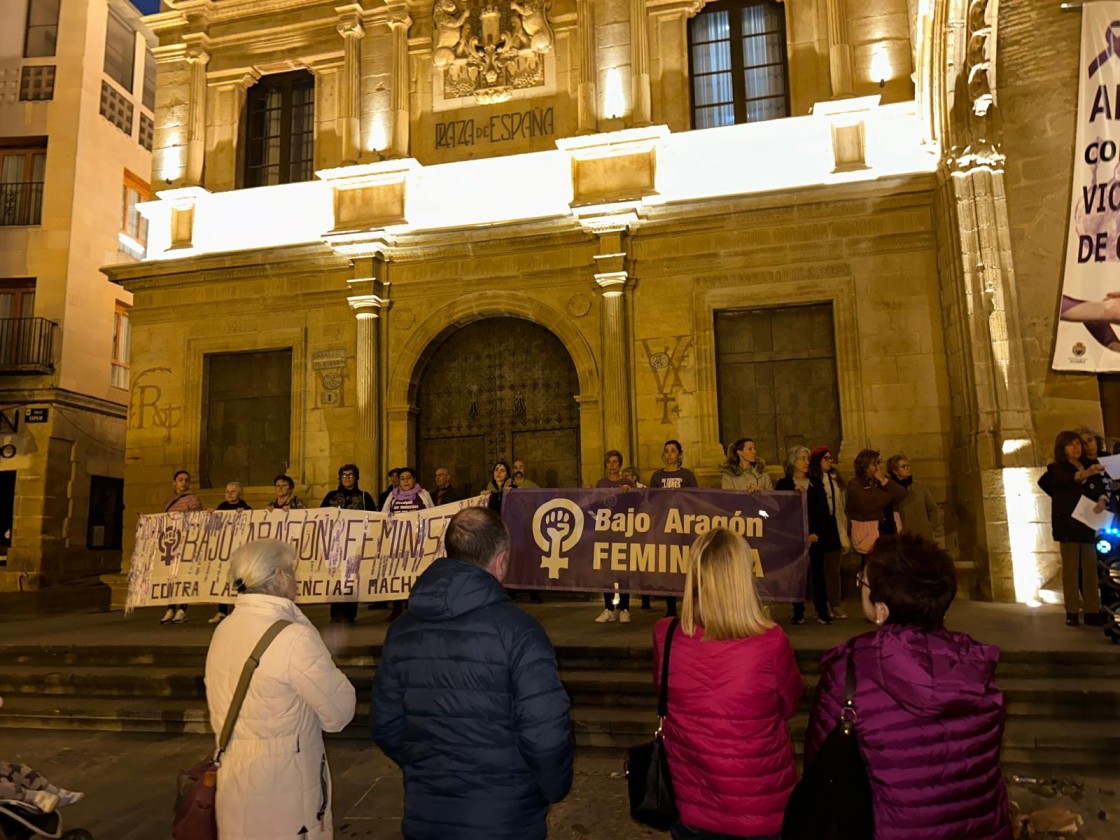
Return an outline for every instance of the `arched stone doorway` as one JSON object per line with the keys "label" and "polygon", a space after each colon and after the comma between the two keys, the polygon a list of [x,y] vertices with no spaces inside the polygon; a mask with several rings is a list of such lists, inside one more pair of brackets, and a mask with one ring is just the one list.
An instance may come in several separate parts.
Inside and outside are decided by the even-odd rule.
{"label": "arched stone doorway", "polygon": [[460,327],[431,349],[418,383],[417,464],[424,482],[431,484],[436,467],[449,467],[455,485],[470,494],[484,489],[494,461],[501,458],[525,460],[528,476],[542,486],[580,486],[579,381],[574,363],[561,341],[547,329],[531,321],[510,317],[490,317]]}

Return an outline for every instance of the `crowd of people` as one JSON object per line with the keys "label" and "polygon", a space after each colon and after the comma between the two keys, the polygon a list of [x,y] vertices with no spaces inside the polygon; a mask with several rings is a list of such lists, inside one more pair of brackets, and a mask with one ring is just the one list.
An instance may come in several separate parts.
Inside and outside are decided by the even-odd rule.
{"label": "crowd of people", "polygon": [[[497,513],[487,506],[463,509],[450,520],[445,537],[446,553],[416,579],[405,615],[389,627],[372,686],[369,726],[372,739],[404,771],[403,835],[411,840],[539,840],[547,836],[548,807],[568,795],[573,779],[572,724],[553,646],[537,619],[514,604],[502,584],[510,564],[510,534]],[[811,767],[844,707],[847,669],[854,668],[855,728],[871,785],[875,840],[1008,840],[1012,835],[1007,794],[999,766],[1005,702],[993,679],[999,650],[943,626],[957,588],[954,563],[945,551],[920,535],[906,533],[881,536],[868,548],[858,582],[862,615],[876,627],[825,654],[807,733],[805,767]],[[750,546],[743,537],[719,527],[699,537],[690,552],[678,617],[664,617],[653,628],[654,659],[659,665],[667,634],[677,631],[666,671],[668,704],[662,732],[679,820],[672,830],[675,840],[777,840],[798,773],[788,723],[801,704],[805,686],[789,638],[767,615],[756,594]],[[289,545],[267,540],[243,545],[230,560],[239,608],[214,634],[206,664],[207,697],[214,730],[220,730],[243,663],[261,635],[277,619],[289,622],[261,658],[217,775],[219,835],[227,840],[284,836],[333,837],[329,767],[321,733],[345,728],[354,714],[355,691],[295,603],[295,552]]]}

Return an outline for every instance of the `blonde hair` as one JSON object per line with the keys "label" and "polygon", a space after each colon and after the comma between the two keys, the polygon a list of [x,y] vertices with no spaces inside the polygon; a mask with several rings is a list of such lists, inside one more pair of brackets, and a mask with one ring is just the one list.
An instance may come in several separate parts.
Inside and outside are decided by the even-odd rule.
{"label": "blonde hair", "polygon": [[688,636],[694,636],[698,625],[703,627],[705,641],[732,640],[760,635],[775,625],[764,614],[755,591],[752,550],[746,540],[728,529],[717,528],[700,536],[690,550],[681,611],[681,628]]}

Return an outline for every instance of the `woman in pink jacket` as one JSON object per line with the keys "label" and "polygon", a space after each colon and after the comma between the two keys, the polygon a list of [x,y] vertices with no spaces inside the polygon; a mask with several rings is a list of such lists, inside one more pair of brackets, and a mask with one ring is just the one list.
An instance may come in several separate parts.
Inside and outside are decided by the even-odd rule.
{"label": "woman in pink jacket", "polygon": [[810,718],[805,747],[806,767],[810,766],[839,717],[844,700],[847,660],[854,658],[856,682],[854,698],[857,736],[872,788],[874,840],[1011,840],[1012,834],[1007,793],[1000,768],[1000,749],[1005,717],[1004,697],[993,682],[1000,649],[944,628],[944,616],[957,592],[954,562],[944,550],[919,536],[881,537],[868,556],[865,570],[857,577],[865,615],[880,628],[848,641],[823,656],[816,702]]}
{"label": "woman in pink jacket", "polygon": [[[691,549],[682,602],[680,625],[670,652],[668,707],[663,733],[680,821],[672,830],[673,840],[776,839],[780,833],[784,806],[798,778],[787,724],[799,707],[805,687],[785,632],[765,617],[754,590],[752,554],[746,541],[727,529],[717,529],[701,536]],[[663,643],[673,618],[665,618],[654,627],[655,682],[659,684]]]}

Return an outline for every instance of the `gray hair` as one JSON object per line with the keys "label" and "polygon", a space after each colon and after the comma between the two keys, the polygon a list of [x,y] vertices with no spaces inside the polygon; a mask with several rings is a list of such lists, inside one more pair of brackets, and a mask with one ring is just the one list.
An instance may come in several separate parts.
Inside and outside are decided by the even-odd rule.
{"label": "gray hair", "polygon": [[242,484],[237,480],[227,482],[226,489],[228,489],[231,487],[236,487],[239,493],[243,492]]}
{"label": "gray hair", "polygon": [[795,469],[796,462],[802,454],[811,455],[810,450],[804,446],[794,446],[789,449],[787,453],[787,457],[785,465],[785,473],[787,477],[793,477]]}
{"label": "gray hair", "polygon": [[295,577],[297,558],[296,550],[291,544],[272,539],[263,539],[250,542],[237,549],[231,556],[228,574],[238,592],[244,594],[260,594],[286,596]]}

